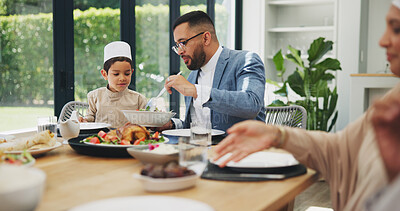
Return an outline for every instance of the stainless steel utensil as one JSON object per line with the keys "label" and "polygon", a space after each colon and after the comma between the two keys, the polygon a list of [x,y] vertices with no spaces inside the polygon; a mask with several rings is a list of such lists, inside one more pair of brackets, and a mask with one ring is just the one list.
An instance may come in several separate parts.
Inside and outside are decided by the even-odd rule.
{"label": "stainless steel utensil", "polygon": [[[151,111],[155,111],[156,107],[156,103],[154,99],[156,99],[163,95],[165,93],[166,89],[164,86],[163,88],[155,98],[151,98],[148,102],[145,107],[147,111],[148,110]],[[181,75],[182,73],[182,71],[181,71],[176,75]],[[147,109],[148,108],[150,109]]]}

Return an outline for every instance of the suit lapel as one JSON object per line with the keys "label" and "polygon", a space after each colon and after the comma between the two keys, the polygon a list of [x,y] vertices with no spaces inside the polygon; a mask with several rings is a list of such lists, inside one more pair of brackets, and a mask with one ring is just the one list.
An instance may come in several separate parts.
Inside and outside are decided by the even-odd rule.
{"label": "suit lapel", "polygon": [[214,88],[218,88],[220,84],[222,76],[223,76],[226,66],[228,62],[229,56],[229,50],[225,48],[224,47],[217,62],[217,63],[214,75],[213,83],[212,87]]}

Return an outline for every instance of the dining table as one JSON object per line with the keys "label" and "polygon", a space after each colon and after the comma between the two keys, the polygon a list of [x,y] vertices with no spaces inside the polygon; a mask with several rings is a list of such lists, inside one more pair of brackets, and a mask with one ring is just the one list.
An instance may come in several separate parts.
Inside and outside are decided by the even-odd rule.
{"label": "dining table", "polygon": [[169,192],[149,192],[145,191],[140,181],[134,178],[133,174],[139,173],[143,167],[142,163],[132,157],[130,158],[117,158],[97,157],[78,154],[68,145],[62,145],[62,146],[46,153],[37,158],[34,167],[38,168],[44,171],[47,176],[44,193],[41,200],[36,209],[38,211],[48,211],[67,210],[89,202],[105,199],[118,197],[139,196],[165,196],[180,197],[199,201],[207,204],[216,210],[292,210],[295,197],[318,180],[318,172],[308,168],[306,173],[302,175],[282,180],[274,180],[251,182],[243,182],[223,181],[204,179],[199,179],[194,187],[182,190]]}

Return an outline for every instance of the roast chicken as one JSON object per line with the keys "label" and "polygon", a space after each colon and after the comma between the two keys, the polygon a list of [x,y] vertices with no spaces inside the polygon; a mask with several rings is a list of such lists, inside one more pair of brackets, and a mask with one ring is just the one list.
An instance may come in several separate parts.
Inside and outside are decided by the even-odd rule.
{"label": "roast chicken", "polygon": [[122,140],[126,140],[131,142],[141,138],[145,137],[145,139],[149,139],[150,135],[150,132],[144,127],[136,124],[128,123],[121,127],[114,130],[109,131],[107,135],[110,137],[116,136]]}

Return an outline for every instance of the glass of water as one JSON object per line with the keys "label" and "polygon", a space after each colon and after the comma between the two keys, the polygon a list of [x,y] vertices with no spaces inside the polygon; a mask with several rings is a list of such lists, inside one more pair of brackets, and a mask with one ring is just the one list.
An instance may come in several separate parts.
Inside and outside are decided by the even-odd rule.
{"label": "glass of water", "polygon": [[205,143],[203,142],[207,143],[207,146],[211,146],[212,144],[212,129],[211,122],[192,122],[191,125],[190,132],[190,136],[191,138],[194,142]]}
{"label": "glass of water", "polygon": [[179,165],[187,167],[193,170],[198,174],[202,174],[201,173],[205,168],[207,164],[208,160],[208,144],[207,139],[193,139],[190,137],[180,137],[179,140]]}
{"label": "glass of water", "polygon": [[38,117],[37,121],[38,125],[37,131],[38,133],[43,131],[48,130],[53,133],[54,133],[55,137],[57,137],[57,117],[55,116],[48,116],[44,117]]}

